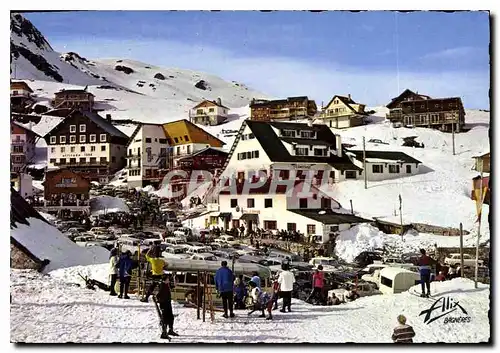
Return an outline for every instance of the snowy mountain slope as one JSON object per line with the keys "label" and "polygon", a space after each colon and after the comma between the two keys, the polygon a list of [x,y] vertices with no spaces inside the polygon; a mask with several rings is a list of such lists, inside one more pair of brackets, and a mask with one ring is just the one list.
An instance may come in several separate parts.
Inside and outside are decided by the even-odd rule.
{"label": "snowy mountain slope", "polygon": [[132,60],[122,59],[109,59],[89,60],[73,52],[61,54],[53,50],[48,42],[38,30],[26,19],[18,14],[11,14],[11,78],[30,80],[28,84],[34,89],[37,101],[46,102],[53,97],[54,93],[62,89],[81,88],[88,86],[88,90],[96,96],[96,109],[102,110],[103,114],[111,113],[114,119],[130,119],[138,121],[160,123],[188,117],[189,110],[204,99],[214,100],[221,97],[222,104],[230,108],[246,106],[252,98],[269,98],[268,96],[250,89],[243,84],[234,81],[228,82],[213,75],[185,69],[163,68]]}
{"label": "snowy mountain slope", "polygon": [[[403,223],[418,222],[441,226],[458,228],[461,221],[465,229],[473,234],[465,240],[474,243],[473,235],[477,234],[476,211],[475,201],[470,199],[472,188],[472,178],[480,174],[472,169],[474,162],[473,157],[480,151],[489,150],[488,130],[489,126],[489,112],[466,110],[466,121],[471,130],[463,133],[455,134],[456,156],[452,155],[452,134],[424,128],[395,128],[383,121],[370,125],[335,131],[341,135],[343,143],[356,144],[356,149],[362,149],[362,138],[371,139],[380,139],[389,145],[366,143],[366,150],[399,150],[419,160],[423,163],[425,173],[413,176],[376,182],[368,182],[368,188],[364,190],[364,180],[349,180],[335,185],[327,192],[342,204],[348,204],[352,200],[355,211],[362,215],[374,217],[385,217],[386,220],[399,223],[399,193],[403,200]],[[424,142],[425,148],[401,147],[404,136],[418,136],[417,141]],[[489,229],[487,221],[488,205],[483,205],[482,240],[489,239]]]}
{"label": "snowy mountain slope", "polygon": [[[274,320],[268,321],[257,317],[257,312],[248,318],[247,311],[235,310],[236,318],[229,320],[223,319],[217,311],[214,324],[196,319],[196,310],[183,307],[173,302],[173,312],[179,316],[175,319],[175,329],[181,336],[173,338],[172,343],[223,343],[227,342],[242,343],[337,343],[348,342],[371,343],[390,343],[397,315],[404,314],[416,332],[414,342],[446,342],[461,343],[486,342],[490,337],[490,321],[488,316],[490,287],[480,283],[476,290],[472,281],[465,279],[456,279],[449,281],[431,283],[431,292],[436,297],[449,297],[459,302],[472,321],[460,324],[444,324],[445,316],[427,325],[420,313],[432,305],[433,300],[416,297],[408,292],[394,295],[380,295],[362,298],[350,303],[327,307],[313,306],[292,298],[292,313],[273,312]],[[127,343],[166,342],[161,340],[157,315],[152,303],[140,303],[133,294],[130,300],[121,300],[100,290],[94,291],[86,289],[77,273],[90,274],[92,278],[107,282],[107,264],[64,269],[51,272],[49,276],[41,276],[33,271],[11,270],[11,326],[10,337],[12,342],[51,343],[73,342],[84,343],[101,343],[120,342]],[[445,317],[461,316],[457,311]],[[420,288],[412,287],[411,292]]]}

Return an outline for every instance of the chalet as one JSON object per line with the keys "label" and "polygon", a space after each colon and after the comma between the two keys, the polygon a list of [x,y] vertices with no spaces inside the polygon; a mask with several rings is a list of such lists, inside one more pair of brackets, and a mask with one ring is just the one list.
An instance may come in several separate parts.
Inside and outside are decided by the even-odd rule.
{"label": "chalet", "polygon": [[86,177],[93,181],[104,183],[108,182],[110,176],[125,166],[126,146],[129,139],[126,135],[112,125],[110,114],[105,119],[94,112],[75,110],[47,133],[44,137],[47,144],[48,164],[49,168],[59,167],[82,173]]}
{"label": "chalet", "polygon": [[82,212],[90,210],[89,203],[90,180],[86,179],[82,174],[76,173],[68,169],[57,169],[47,171],[45,176],[44,187],[44,199],[43,204],[37,205],[37,209],[46,212],[56,212],[63,209],[75,212],[81,211]]}
{"label": "chalet", "polygon": [[94,95],[87,91],[87,86],[83,89],[78,89],[62,90],[55,93],[55,96],[52,102],[52,106],[56,109],[63,108],[77,109],[85,111],[92,111],[94,104]]}
{"label": "chalet", "polygon": [[462,131],[465,125],[465,111],[460,97],[443,98],[431,98],[428,96],[415,94],[408,89],[386,106],[391,110],[386,118],[392,121],[398,121],[402,123],[406,126],[409,125],[419,127],[426,127],[438,129],[444,131],[452,131],[453,129],[457,132]]}
{"label": "chalet", "polygon": [[350,94],[347,97],[343,96],[335,95],[322,111],[320,117],[320,119],[330,127],[338,129],[353,127],[362,125],[364,122],[364,118],[368,115],[365,111],[365,105],[357,103],[353,101]]}
{"label": "chalet", "polygon": [[127,166],[128,170],[127,183],[130,188],[141,187],[151,185],[158,187],[167,169],[167,156],[168,146],[166,134],[162,124],[158,124],[140,123],[133,133],[126,147],[127,151]]}
{"label": "chalet", "polygon": [[191,109],[189,113],[190,122],[197,124],[204,125],[208,125],[212,126],[221,124],[227,120],[229,108],[222,105],[220,97],[215,101],[205,100],[200,103]]}
{"label": "chalet", "polygon": [[348,178],[359,178],[362,174],[362,168],[356,166],[344,152],[342,146],[340,136],[333,134],[329,127],[323,124],[311,124],[291,122],[268,122],[245,120],[242,124],[223,169],[221,178],[232,180],[253,179],[256,173],[261,172],[270,177],[276,177],[283,180],[288,180],[292,178],[304,179],[312,174],[318,183],[324,178],[328,179],[330,183],[342,181]]}
{"label": "chalet", "polygon": [[217,170],[220,170],[223,166],[228,156],[228,152],[216,147],[208,147],[198,151],[189,156],[184,157],[178,160],[178,164],[179,168],[185,170],[204,170],[213,173]]}
{"label": "chalet", "polygon": [[317,107],[314,100],[309,100],[307,96],[303,96],[299,97],[288,97],[287,99],[275,100],[257,100],[253,99],[250,104],[251,114],[250,120],[262,121],[283,120],[293,120],[314,117],[317,111]]}
{"label": "chalet", "polygon": [[[421,161],[418,160],[400,151],[387,151],[371,150],[369,151],[365,151],[367,180],[372,181],[377,181],[415,175],[420,173]],[[358,150],[350,149],[345,153],[351,156],[356,164],[361,167],[363,166],[363,150]]]}
{"label": "chalet", "polygon": [[343,209],[339,203],[321,191],[313,185],[309,188],[305,187],[305,183],[301,180],[294,181],[293,189],[288,190],[286,185],[277,185],[273,188],[273,181],[267,179],[265,183],[247,186],[239,182],[233,186],[226,187],[221,190],[218,197],[218,203],[208,204],[207,208],[210,212],[188,221],[187,225],[203,227],[218,226],[227,230],[243,226],[248,231],[258,228],[273,231],[283,230],[300,232],[307,237],[313,237],[321,243],[326,243],[340,231],[348,229],[355,224],[369,221],[356,216]]}
{"label": "chalet", "polygon": [[21,113],[25,111],[27,107],[34,103],[34,99],[32,97],[33,91],[27,83],[23,81],[11,81],[10,86],[10,102],[12,111]]}
{"label": "chalet", "polygon": [[476,160],[475,161],[474,170],[480,172],[481,172],[481,170],[485,173],[490,173],[490,152],[487,152],[477,156],[472,157]]}
{"label": "chalet", "polygon": [[225,143],[194,124],[185,119],[163,124],[163,129],[164,129],[168,144],[172,149],[169,155],[170,160],[168,164],[171,169],[177,167],[179,159],[192,155],[194,153],[209,147],[222,147]]}
{"label": "chalet", "polygon": [[32,162],[35,156],[35,147],[36,143],[41,136],[30,129],[16,122],[12,121],[11,122],[11,172],[18,172],[22,170],[31,162]]}
{"label": "chalet", "polygon": [[[176,121],[163,124],[163,127],[169,148],[167,152],[167,167],[168,171],[181,170],[187,172],[187,177],[176,176],[170,180],[171,191],[179,195],[178,198],[184,198],[187,192],[187,185],[191,177],[195,163],[203,164],[207,171],[216,171],[218,166],[225,162],[220,162],[221,154],[219,151],[207,150],[208,147],[221,148],[225,143],[194,124],[185,119]],[[205,150],[203,153],[192,158],[195,153]]]}

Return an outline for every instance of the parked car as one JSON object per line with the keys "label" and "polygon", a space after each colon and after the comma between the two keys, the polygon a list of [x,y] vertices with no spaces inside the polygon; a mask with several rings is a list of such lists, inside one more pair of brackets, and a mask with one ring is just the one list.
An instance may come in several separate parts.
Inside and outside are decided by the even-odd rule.
{"label": "parked car", "polygon": [[[445,258],[444,263],[449,266],[460,266],[461,262],[460,253],[451,253]],[[474,267],[476,263],[475,258],[471,257],[473,256],[467,254],[463,254],[463,258],[464,266]],[[483,260],[478,260],[478,264],[479,266],[483,266],[484,264]]]}
{"label": "parked car", "polygon": [[211,251],[211,248],[206,246],[191,246],[186,252],[186,254],[190,255],[204,253]]}
{"label": "parked car", "polygon": [[371,264],[375,261],[379,261],[383,260],[381,255],[374,252],[364,251],[366,252],[362,252],[354,259],[354,263],[360,267],[365,267]]}
{"label": "parked car", "polygon": [[218,261],[218,259],[214,254],[208,253],[201,253],[197,254],[194,254],[189,258],[193,260],[214,261]]}
{"label": "parked car", "polygon": [[343,288],[335,289],[328,291],[328,297],[332,297],[333,292],[341,301],[345,300],[345,296],[349,294],[352,289],[356,288],[357,294],[361,297],[375,295],[379,295],[383,293],[376,288],[374,284],[367,282],[360,281],[356,284],[355,282],[348,282],[344,283]]}
{"label": "parked car", "polygon": [[186,259],[190,257],[190,255],[186,254],[186,250],[184,246],[180,245],[171,245],[173,246],[168,246],[164,249],[163,253],[163,257],[167,258]]}

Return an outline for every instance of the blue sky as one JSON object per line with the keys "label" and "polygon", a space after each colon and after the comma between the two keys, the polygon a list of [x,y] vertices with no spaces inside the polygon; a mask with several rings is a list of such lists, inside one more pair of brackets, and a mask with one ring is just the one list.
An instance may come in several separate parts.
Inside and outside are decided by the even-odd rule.
{"label": "blue sky", "polygon": [[308,95],[317,101],[318,105],[329,100],[335,94],[351,94],[355,100],[371,105],[385,105],[402,90],[408,88],[434,96],[461,96],[468,108],[489,108],[489,14],[482,12],[464,12],[450,13],[428,12],[399,13],[378,11],[360,12],[285,12],[230,11],[214,12],[180,11],[101,11],[99,12],[33,13],[25,15],[43,33],[57,52],[74,51],[87,58],[129,58],[155,65],[200,70],[231,80],[241,81],[259,91],[275,96]]}

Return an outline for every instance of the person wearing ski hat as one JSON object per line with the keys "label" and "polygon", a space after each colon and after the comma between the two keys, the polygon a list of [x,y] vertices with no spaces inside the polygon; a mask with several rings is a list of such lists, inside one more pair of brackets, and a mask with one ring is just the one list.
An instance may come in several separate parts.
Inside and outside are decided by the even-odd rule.
{"label": "person wearing ski hat", "polygon": [[[160,308],[162,313],[162,321],[163,321],[161,338],[166,339],[170,336],[179,336],[173,329],[174,322],[174,318],[173,311],[171,303],[171,289],[172,285],[170,281],[170,275],[163,275],[163,281],[159,287],[159,291],[156,297]],[[167,333],[166,329],[167,325],[169,329]]]}
{"label": "person wearing ski hat", "polygon": [[273,303],[270,296],[267,292],[262,291],[257,285],[254,281],[249,281],[249,285],[251,289],[250,293],[254,303],[254,309],[247,314],[250,315],[255,311],[260,310],[262,314],[258,317],[265,318],[265,309],[267,309],[269,315],[265,320],[272,320],[272,307]]}
{"label": "person wearing ski hat", "polygon": [[397,319],[398,323],[398,324],[394,329],[392,336],[392,339],[394,343],[413,343],[413,338],[415,335],[414,328],[413,330],[412,326],[406,324],[407,318],[403,315],[398,315]]}

